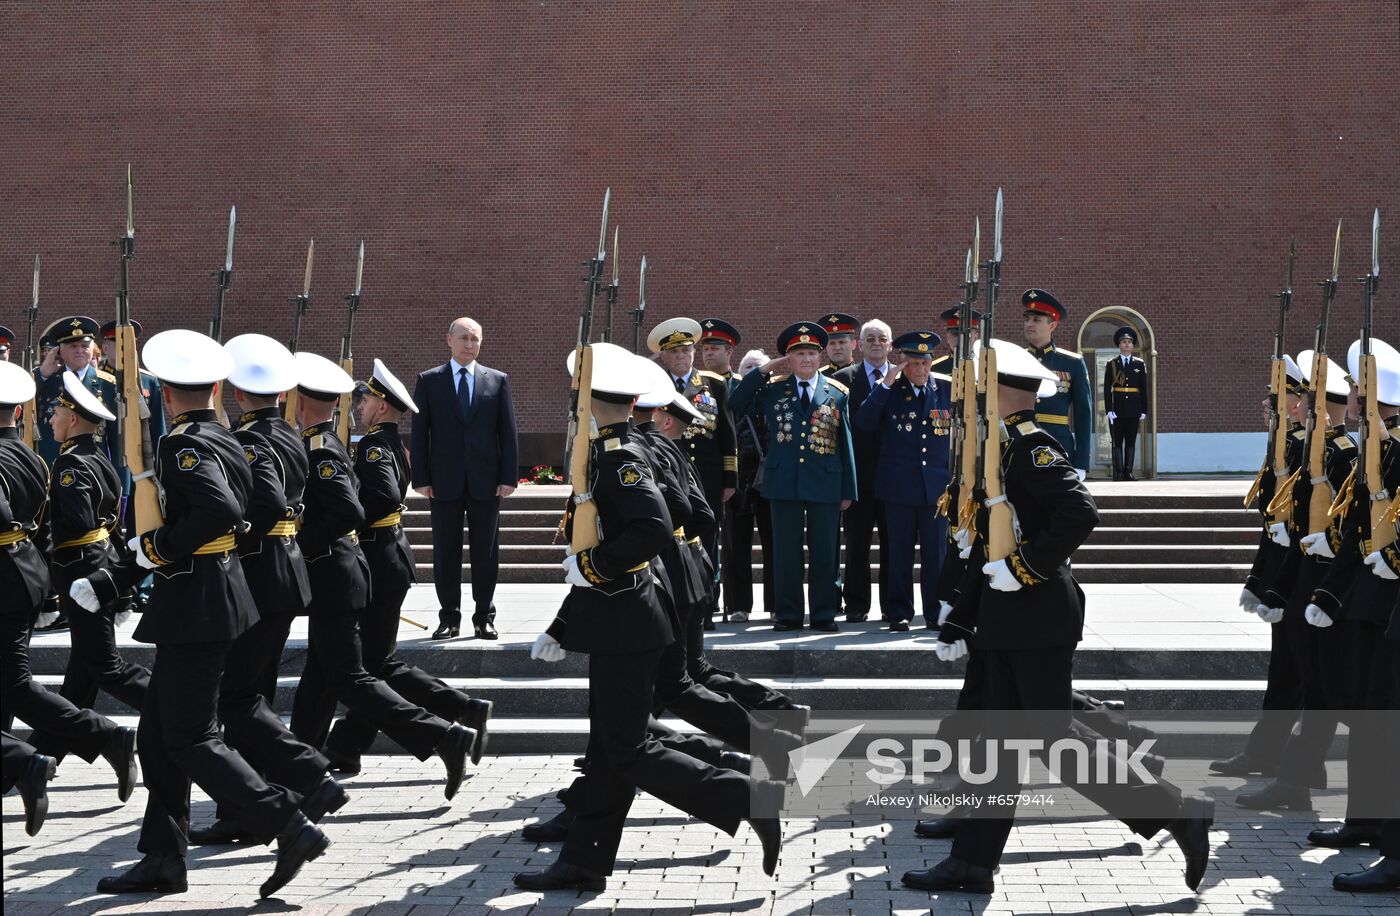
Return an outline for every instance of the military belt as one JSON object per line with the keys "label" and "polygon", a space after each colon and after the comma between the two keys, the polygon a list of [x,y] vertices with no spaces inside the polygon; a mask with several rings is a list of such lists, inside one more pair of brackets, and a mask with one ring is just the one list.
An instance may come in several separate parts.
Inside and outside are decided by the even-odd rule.
{"label": "military belt", "polygon": [[193,551],[193,555],[219,555],[233,551],[236,545],[234,534],[230,532],[203,545]]}
{"label": "military belt", "polygon": [[393,527],[401,524],[401,511],[396,511],[378,520],[371,523],[369,527],[372,529]]}
{"label": "military belt", "polygon": [[8,547],[22,542],[28,539],[28,532],[22,529],[0,532],[0,547]]}
{"label": "military belt", "polygon": [[57,548],[63,548],[84,546],[98,543],[107,540],[110,536],[109,531],[105,528],[98,528],[90,531],[78,537],[61,542],[56,545]]}
{"label": "military belt", "polygon": [[291,520],[284,520],[276,523],[267,533],[266,537],[294,537],[297,533],[297,525],[295,521]]}
{"label": "military belt", "polygon": [[1036,415],[1037,421],[1059,425],[1069,425],[1070,421],[1068,415],[1061,415],[1038,413]]}
{"label": "military belt", "polygon": [[1136,387],[1113,387],[1111,391],[1123,393],[1139,393],[1140,389]]}

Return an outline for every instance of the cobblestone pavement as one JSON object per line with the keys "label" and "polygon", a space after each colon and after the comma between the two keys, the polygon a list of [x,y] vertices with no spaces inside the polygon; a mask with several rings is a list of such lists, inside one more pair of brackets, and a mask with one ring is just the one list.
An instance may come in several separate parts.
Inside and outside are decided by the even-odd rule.
{"label": "cobblestone pavement", "polygon": [[[258,904],[256,886],[270,874],[273,858],[268,847],[191,851],[189,892],[169,897],[102,897],[92,894],[97,879],[133,863],[145,790],[119,807],[109,772],[71,759],[51,785],[50,819],[37,839],[24,836],[20,801],[12,795],[4,800],[4,909],[6,916],[39,916],[52,913],[272,913],[452,916],[500,911],[541,914],[569,912],[838,913],[1036,914],[1269,913],[1327,916],[1400,914],[1397,897],[1362,897],[1331,891],[1331,874],[1363,867],[1375,858],[1368,849],[1338,852],[1308,848],[1303,838],[1311,819],[1250,814],[1223,805],[1217,810],[1212,864],[1198,896],[1186,891],[1175,844],[1137,838],[1115,822],[1100,820],[1022,826],[1013,832],[992,897],[901,890],[899,875],[947,855],[948,842],[916,840],[910,822],[848,817],[785,821],[786,843],[777,877],[762,875],[759,844],[746,826],[732,839],[644,796],[634,805],[616,871],[605,894],[521,894],[510,885],[514,872],[546,866],[556,849],[525,843],[519,836],[521,826],[558,809],[551,792],[570,776],[570,760],[561,756],[488,757],[471,775],[453,804],[442,801],[439,764],[397,757],[367,757],[365,772],[346,781],[353,800],[325,823],[333,845],[322,858],[306,866],[277,899]],[[196,790],[195,822],[208,822],[213,805]]]}

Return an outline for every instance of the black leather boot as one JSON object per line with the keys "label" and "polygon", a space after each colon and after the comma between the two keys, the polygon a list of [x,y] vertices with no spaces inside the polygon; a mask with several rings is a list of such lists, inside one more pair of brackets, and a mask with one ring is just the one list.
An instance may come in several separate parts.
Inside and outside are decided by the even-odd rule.
{"label": "black leather boot", "polygon": [[475,731],[475,740],[471,749],[470,758],[473,765],[478,765],[486,749],[488,736],[488,725],[493,709],[492,701],[473,698],[469,700],[467,709],[457,720],[459,724]]}
{"label": "black leather boot", "polygon": [[1387,856],[1383,858],[1368,868],[1358,872],[1334,875],[1333,884],[1334,889],[1344,891],[1369,893],[1382,892],[1392,892],[1400,890],[1400,857]]}
{"label": "black leather boot", "polygon": [[907,887],[929,891],[962,891],[970,893],[991,894],[995,887],[992,869],[967,863],[950,856],[932,868],[906,872],[902,877],[902,883]]}
{"label": "black leather boot", "polygon": [[446,768],[446,781],[444,789],[446,800],[452,800],[459,789],[471,750],[476,740],[475,731],[454,723],[449,728],[440,742],[436,750],[437,755],[443,760]]}
{"label": "black leather boot", "polygon": [[327,836],[298,810],[277,838],[277,859],[273,873],[260,887],[260,898],[270,897],[287,884],[306,862],[320,857],[330,845]]}
{"label": "black leather boot", "polygon": [[602,891],[606,889],[606,877],[577,866],[570,865],[556,861],[542,872],[520,873],[514,876],[513,883],[519,888],[535,891],[566,890],[583,891]]}
{"label": "black leather boot", "polygon": [[1259,791],[1250,793],[1243,793],[1238,796],[1235,803],[1242,807],[1258,810],[1276,810],[1281,809],[1312,810],[1312,806],[1310,789],[1275,780]]}
{"label": "black leather boot", "polygon": [[34,754],[29,758],[24,772],[14,786],[22,800],[25,816],[25,830],[27,835],[34,836],[41,828],[46,818],[48,809],[47,784],[56,773],[57,762],[55,758],[41,754]]}
{"label": "black leather boot", "polygon": [[527,825],[522,830],[522,837],[528,841],[538,843],[558,843],[566,839],[570,827],[575,819],[575,815],[566,808],[549,820]]}
{"label": "black leather boot", "polygon": [[147,855],[122,876],[104,878],[99,881],[96,889],[98,893],[109,894],[148,893],[182,893],[188,890],[185,859],[176,855]]}
{"label": "black leather boot", "polygon": [[1313,830],[1308,835],[1308,842],[1313,845],[1339,849],[1356,847],[1367,844],[1378,845],[1380,841],[1380,827],[1370,824],[1351,824],[1343,822],[1330,828]]}
{"label": "black leather boot", "polygon": [[124,803],[129,799],[138,781],[138,759],[136,751],[136,728],[119,726],[109,745],[102,753],[103,758],[111,765],[117,778],[117,792],[119,800]]}
{"label": "black leather boot", "polygon": [[1246,752],[1238,754],[1226,759],[1213,761],[1209,766],[1210,771],[1218,774],[1230,776],[1244,776],[1255,775],[1272,776],[1276,771],[1276,766],[1252,756]]}
{"label": "black leather boot", "polygon": [[235,820],[220,817],[207,828],[198,828],[189,830],[189,841],[192,846],[222,846],[257,842],[257,838],[239,825]]}
{"label": "black leather boot", "polygon": [[304,795],[299,805],[300,809],[312,823],[319,823],[327,814],[335,812],[345,805],[349,799],[348,792],[334,779],[327,774],[312,790]]}

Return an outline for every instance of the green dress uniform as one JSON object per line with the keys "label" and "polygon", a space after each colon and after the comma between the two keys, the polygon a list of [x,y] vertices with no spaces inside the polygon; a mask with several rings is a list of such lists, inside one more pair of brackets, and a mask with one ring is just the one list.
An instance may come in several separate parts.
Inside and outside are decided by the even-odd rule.
{"label": "green dress uniform", "polygon": [[759,368],[748,373],[735,391],[731,406],[736,414],[763,418],[769,431],[761,488],[770,505],[774,537],[775,622],[788,628],[800,627],[803,617],[803,535],[805,527],[810,557],[810,606],[812,625],[833,625],[842,604],[838,580],[840,502],[857,498],[854,456],[848,420],[848,392],[844,385],[818,372],[807,384],[809,406],[805,407],[798,378],[784,375],[768,379]]}
{"label": "green dress uniform", "polygon": [[1091,400],[1092,390],[1087,368],[1081,353],[1059,348],[1053,342],[1044,348],[1027,347],[1028,351],[1059,377],[1056,394],[1038,401],[1036,409],[1037,420],[1064,448],[1076,469],[1088,471],[1092,460]]}

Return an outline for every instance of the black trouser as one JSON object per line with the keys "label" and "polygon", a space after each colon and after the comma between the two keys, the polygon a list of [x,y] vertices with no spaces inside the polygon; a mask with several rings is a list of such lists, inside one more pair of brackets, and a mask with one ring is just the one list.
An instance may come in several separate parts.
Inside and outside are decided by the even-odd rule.
{"label": "black trouser", "polygon": [[842,595],[845,612],[848,619],[863,619],[868,616],[872,606],[871,557],[872,535],[875,528],[879,528],[878,560],[880,568],[878,579],[880,605],[882,614],[888,614],[888,556],[884,506],[881,501],[868,497],[855,501],[842,513],[845,554]]}
{"label": "black trouser", "polygon": [[433,544],[434,583],[440,606],[439,622],[444,625],[461,626],[461,576],[464,516],[468,531],[472,593],[474,605],[473,625],[481,625],[495,620],[493,600],[498,577],[499,557],[499,520],[500,500],[497,496],[481,500],[467,498],[453,500],[430,499],[430,510]]}
{"label": "black trouser", "polygon": [[[468,696],[418,668],[407,664],[395,656],[402,603],[411,584],[401,564],[381,561],[377,547],[362,542],[371,571],[372,598],[360,616],[359,632],[365,671],[382,681],[402,698],[449,722],[457,721],[467,710]],[[370,748],[379,728],[356,709],[350,709],[331,731],[326,745],[342,757],[357,759]]]}
{"label": "black trouser", "polygon": [[1307,623],[1303,615],[1290,607],[1280,625],[1289,628],[1289,639],[1301,677],[1303,706],[1296,733],[1290,734],[1279,760],[1277,780],[1291,785],[1323,788],[1327,786],[1326,757],[1340,721],[1339,711],[1352,709],[1353,667],[1349,659],[1354,646],[1352,631],[1356,622],[1340,619],[1328,628],[1315,627]]}
{"label": "black trouser", "polygon": [[604,875],[612,873],[625,820],[638,788],[732,836],[749,810],[750,780],[735,771],[709,766],[686,754],[665,747],[647,734],[653,700],[653,688],[660,656],[659,650],[611,656],[589,656],[589,700],[590,730],[588,768],[570,793],[569,803],[576,816],[560,853],[560,861]]}
{"label": "black trouser", "polygon": [[369,674],[363,666],[357,612],[352,608],[322,606],[320,597],[313,600],[309,616],[310,632],[304,672],[294,697],[291,727],[296,736],[315,747],[324,747],[338,700],[350,710],[356,712],[419,760],[432,756],[451,724],[407,701],[382,681]]}
{"label": "black trouser", "polygon": [[6,731],[0,733],[0,792],[8,793],[25,773],[33,756],[41,751]]}
{"label": "black trouser", "polygon": [[327,772],[329,762],[317,749],[297,738],[283,723],[263,695],[266,667],[269,659],[280,660],[292,619],[291,615],[275,614],[263,617],[234,641],[228,655],[218,701],[219,716],[224,728],[225,740],[270,781],[302,795],[316,786]]}
{"label": "black trouser", "polygon": [[106,605],[96,612],[88,612],[65,595],[62,602],[70,618],[71,651],[60,693],[79,707],[90,708],[95,704],[99,690],[104,691],[137,711],[143,708],[148,688],[150,673],[145,667],[125,661],[117,646],[114,623],[116,608],[112,605]]}
{"label": "black trouser", "polygon": [[1400,696],[1395,695],[1394,683],[1400,679],[1400,642],[1384,639],[1385,621],[1353,621],[1350,630],[1354,645],[1351,657],[1354,667],[1354,698],[1358,713],[1350,724],[1347,760],[1347,799],[1346,820],[1349,824],[1380,826],[1386,819],[1400,817],[1396,805],[1400,795],[1393,787],[1395,768],[1400,762]]}
{"label": "black trouser", "polygon": [[1290,628],[1282,621],[1271,626],[1271,644],[1265,692],[1261,704],[1261,715],[1251,732],[1244,752],[1254,758],[1272,764],[1277,762],[1285,747],[1302,705],[1302,687],[1295,654],[1289,640]]}
{"label": "black trouser", "polygon": [[45,754],[59,758],[71,752],[89,762],[94,761],[109,745],[118,730],[116,724],[100,714],[77,706],[59,694],[47,689],[33,680],[28,652],[30,628],[28,613],[22,616],[6,613],[0,615],[0,708],[6,718],[16,716],[32,727],[32,740]]}
{"label": "black trouser", "polygon": [[722,566],[723,597],[725,616],[738,612],[753,613],[753,596],[752,554],[755,528],[761,545],[763,608],[771,614],[774,607],[773,587],[771,522],[768,503],[755,489],[736,496],[725,506],[724,540]]}
{"label": "black trouser", "polygon": [[712,620],[719,610],[722,573],[720,550],[720,539],[726,504],[723,498],[722,475],[711,473],[699,473],[697,467],[697,475],[700,479],[706,500],[715,517],[715,526],[700,539],[710,563],[709,570],[711,579],[706,608],[704,612],[706,618]]}
{"label": "black trouser", "polygon": [[188,840],[191,781],[201,787],[221,809],[265,844],[285,828],[297,809],[290,791],[267,783],[242,756],[220,740],[216,707],[231,643],[221,642],[181,645],[157,645],[150,687],[138,730],[138,749],[148,798],[138,848],[142,853],[158,855],[186,855]]}
{"label": "black trouser", "polygon": [[1139,415],[1133,414],[1132,416],[1118,415],[1117,419],[1109,424],[1111,438],[1113,470],[1115,477],[1132,473],[1135,460],[1135,448],[1140,420]]}
{"label": "black trouser", "polygon": [[[1077,737],[1073,724],[1071,686],[1074,646],[1033,649],[984,649],[984,693],[986,708],[1004,716],[1010,711],[1025,711],[1013,721],[990,720],[987,738],[1034,738],[1049,744]],[[1058,778],[1144,837],[1151,837],[1181,815],[1182,801],[1179,789],[1161,779],[1149,784],[1130,778],[1127,783],[1080,781],[1074,767],[1063,767]],[[992,805],[992,796],[1020,793],[1021,787],[1015,752],[998,753],[996,776],[976,791],[983,797],[980,811],[1005,811],[1006,817],[987,818],[984,814],[960,822],[951,854],[962,861],[992,869],[999,862],[1014,821],[1015,805]],[[1122,772],[1126,767],[1112,752],[1101,743],[1089,741],[1089,774]],[[1141,812],[1129,817],[1115,812]]]}

